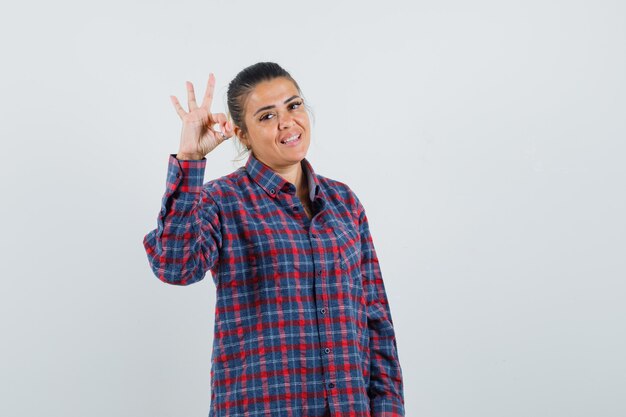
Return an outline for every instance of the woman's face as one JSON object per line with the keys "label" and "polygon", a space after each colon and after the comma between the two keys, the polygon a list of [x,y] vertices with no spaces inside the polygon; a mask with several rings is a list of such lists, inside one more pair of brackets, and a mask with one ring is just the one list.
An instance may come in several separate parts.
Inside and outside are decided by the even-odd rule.
{"label": "woman's face", "polygon": [[284,168],[300,162],[306,155],[310,142],[309,117],[297,89],[292,81],[284,77],[280,77],[259,83],[250,94],[245,105],[245,123],[247,127],[247,134],[242,137],[240,129],[236,127],[235,132],[245,145],[249,146],[257,159],[273,168]]}

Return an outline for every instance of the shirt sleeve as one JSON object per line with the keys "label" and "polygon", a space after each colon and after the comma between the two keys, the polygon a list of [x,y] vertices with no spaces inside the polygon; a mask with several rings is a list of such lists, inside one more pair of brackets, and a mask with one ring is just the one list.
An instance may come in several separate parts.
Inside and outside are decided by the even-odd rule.
{"label": "shirt sleeve", "polygon": [[358,205],[362,260],[361,265],[363,284],[367,299],[367,317],[369,333],[370,365],[370,380],[368,392],[372,417],[399,417],[405,415],[402,371],[400,366],[394,328],[391,313],[378,259],[364,208],[359,201]]}
{"label": "shirt sleeve", "polygon": [[218,259],[218,252],[222,242],[220,228],[219,206],[203,185],[206,160],[178,160],[174,154],[170,154],[166,184],[166,190],[162,198],[161,209],[157,218],[157,228],[146,234],[142,241],[151,267],[155,275],[163,282],[175,285],[188,285],[202,280],[208,270],[216,266]]}

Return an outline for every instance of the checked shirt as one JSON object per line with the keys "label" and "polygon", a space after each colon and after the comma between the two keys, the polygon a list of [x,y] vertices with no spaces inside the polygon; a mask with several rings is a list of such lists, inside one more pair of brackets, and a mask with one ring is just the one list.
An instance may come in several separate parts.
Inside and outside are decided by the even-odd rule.
{"label": "checked shirt", "polygon": [[403,383],[391,313],[377,257],[364,208],[353,191],[344,183],[316,174],[306,157],[301,163],[309,188],[313,217],[309,220],[296,193],[296,188],[251,154],[244,166],[225,176],[203,183],[207,159],[180,161],[172,153],[169,157],[166,189],[155,229],[144,235],[143,242],[150,266],[157,278],[168,284],[187,285],[200,281],[210,269],[216,289],[215,321],[211,367],[211,400],[209,417],[393,417],[404,416]]}

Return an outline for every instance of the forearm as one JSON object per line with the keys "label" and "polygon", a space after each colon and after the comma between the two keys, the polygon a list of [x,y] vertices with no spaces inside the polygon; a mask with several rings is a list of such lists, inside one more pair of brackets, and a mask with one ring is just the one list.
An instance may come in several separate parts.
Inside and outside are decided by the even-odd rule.
{"label": "forearm", "polygon": [[150,265],[155,275],[164,282],[176,285],[188,285],[202,279],[210,267],[216,262],[218,247],[221,243],[216,204],[204,190],[202,185],[206,160],[192,161],[182,161],[171,155],[169,159],[166,191],[162,199],[162,204],[157,220],[157,228],[145,235],[143,242]]}

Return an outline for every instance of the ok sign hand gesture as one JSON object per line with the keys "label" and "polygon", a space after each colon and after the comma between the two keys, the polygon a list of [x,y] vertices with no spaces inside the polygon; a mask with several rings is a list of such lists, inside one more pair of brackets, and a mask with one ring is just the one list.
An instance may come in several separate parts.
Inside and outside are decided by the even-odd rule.
{"label": "ok sign hand gesture", "polygon": [[[183,122],[179,150],[177,158],[182,160],[191,159],[201,159],[207,154],[228,138],[232,137],[234,133],[232,124],[227,119],[225,113],[210,113],[210,107],[212,102],[215,83],[214,73],[210,73],[205,94],[202,103],[199,107],[196,103],[194,89],[192,83],[188,81],[186,82],[188,97],[188,102],[189,112],[185,111],[175,96],[170,96],[172,102],[179,116]],[[220,131],[213,130],[214,124],[219,124]]]}

